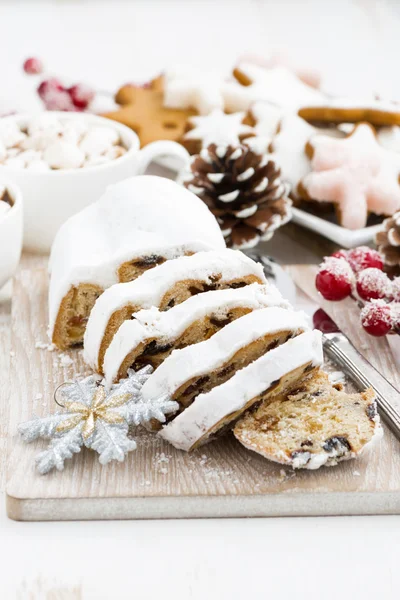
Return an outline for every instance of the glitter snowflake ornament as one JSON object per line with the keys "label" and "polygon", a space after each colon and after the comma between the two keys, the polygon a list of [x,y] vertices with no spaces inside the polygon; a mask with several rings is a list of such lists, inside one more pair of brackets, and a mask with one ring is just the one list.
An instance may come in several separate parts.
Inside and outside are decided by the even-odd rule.
{"label": "glitter snowflake ornament", "polygon": [[152,367],[148,366],[137,372],[129,369],[127,378],[116,384],[108,391],[98,377],[90,376],[82,381],[67,382],[58,388],[63,397],[63,410],[43,418],[36,417],[27,422],[20,424],[19,431],[24,441],[28,443],[40,438],[51,440],[46,450],[40,453],[36,459],[36,465],[39,472],[44,475],[54,469],[63,470],[65,460],[80,452],[83,446],[98,452],[100,464],[106,464],[113,460],[123,462],[128,452],[136,450],[136,443],[129,435],[129,425],[144,425],[154,418],[164,424],[167,415],[177,411],[179,405],[165,395],[145,402],[141,394],[141,388],[152,372]]}

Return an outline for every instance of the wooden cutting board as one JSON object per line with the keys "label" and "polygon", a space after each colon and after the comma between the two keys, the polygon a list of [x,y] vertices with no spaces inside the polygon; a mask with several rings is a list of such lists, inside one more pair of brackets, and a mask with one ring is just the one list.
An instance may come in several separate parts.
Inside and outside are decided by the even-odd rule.
{"label": "wooden cutting board", "polygon": [[[137,431],[138,449],[128,456],[125,462],[100,466],[95,453],[85,450],[66,463],[65,471],[41,476],[34,469],[34,457],[46,444],[42,440],[28,445],[22,443],[17,433],[17,425],[36,414],[40,416],[57,410],[52,395],[59,384],[85,372],[81,351],[77,350],[62,354],[38,347],[46,343],[48,278],[45,269],[23,269],[14,283],[12,318],[11,384],[7,490],[7,509],[9,518],[28,521],[47,520],[223,517],[240,517],[400,513],[400,444],[386,428],[385,435],[370,457],[313,472],[304,471],[296,472],[270,462],[242,447],[231,434],[190,454],[175,449],[152,433]],[[377,348],[370,352],[387,376],[395,371],[387,341],[366,339],[362,332],[358,344],[367,343]],[[292,268],[292,273],[306,289],[313,276],[313,267]],[[352,307],[347,307],[346,322],[355,322],[351,317]],[[399,377],[396,373],[393,382],[399,386]]]}

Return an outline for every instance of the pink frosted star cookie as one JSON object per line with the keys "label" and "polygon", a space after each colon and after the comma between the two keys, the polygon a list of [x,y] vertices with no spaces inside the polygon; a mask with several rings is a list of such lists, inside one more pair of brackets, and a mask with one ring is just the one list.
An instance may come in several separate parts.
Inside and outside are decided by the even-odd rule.
{"label": "pink frosted star cookie", "polygon": [[400,156],[385,149],[377,142],[375,131],[369,124],[362,123],[355,127],[352,133],[343,139],[336,139],[323,135],[315,135],[307,145],[307,152],[311,159],[312,172],[303,178],[299,191],[304,199],[331,202],[335,205],[339,223],[346,228],[354,230],[365,227],[369,211],[381,215],[391,215],[400,209]]}

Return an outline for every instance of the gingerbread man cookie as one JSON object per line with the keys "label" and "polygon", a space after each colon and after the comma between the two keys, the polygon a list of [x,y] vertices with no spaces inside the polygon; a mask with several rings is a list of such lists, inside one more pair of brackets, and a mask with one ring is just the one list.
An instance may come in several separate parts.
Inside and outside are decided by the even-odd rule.
{"label": "gingerbread man cookie", "polygon": [[325,96],[318,90],[306,85],[287,68],[278,66],[270,69],[247,63],[241,63],[232,71],[237,82],[225,82],[224,87],[225,109],[229,112],[248,110],[253,103],[260,100],[268,102],[285,109],[294,111],[305,105],[320,104],[327,101]]}
{"label": "gingerbread man cookie", "polygon": [[375,126],[381,126],[400,125],[400,104],[397,103],[373,99],[369,101],[360,101],[344,98],[335,98],[328,103],[318,106],[304,105],[298,110],[298,115],[310,122],[339,123],[354,123],[367,122]]}
{"label": "gingerbread man cookie", "polygon": [[375,131],[369,124],[362,123],[355,127],[352,133],[343,139],[336,139],[323,135],[315,135],[307,145],[307,151],[311,159],[312,172],[305,176],[301,183],[299,191],[304,199],[334,203],[340,224],[349,229],[354,230],[365,227],[369,211],[380,215],[391,215],[400,209],[400,156],[385,149],[377,142]]}
{"label": "gingerbread man cookie", "polygon": [[158,140],[164,140],[179,141],[184,132],[187,119],[197,113],[193,110],[185,109],[172,109],[163,107],[163,77],[158,77],[147,85],[143,86],[125,85],[118,92],[116,96],[116,102],[121,105],[120,109],[102,115],[126,125],[135,131],[139,137],[142,147],[151,142]]}
{"label": "gingerbread man cookie", "polygon": [[230,114],[225,114],[219,109],[214,109],[209,115],[190,117],[186,127],[186,132],[180,141],[191,154],[199,154],[202,148],[206,148],[211,144],[215,144],[219,146],[237,146],[245,139],[255,135],[254,129],[245,123],[246,117],[246,113],[242,112]]}

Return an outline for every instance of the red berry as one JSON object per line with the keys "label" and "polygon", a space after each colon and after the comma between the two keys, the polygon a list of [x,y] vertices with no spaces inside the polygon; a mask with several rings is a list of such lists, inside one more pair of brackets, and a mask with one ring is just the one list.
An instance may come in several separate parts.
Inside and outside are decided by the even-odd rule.
{"label": "red berry", "polygon": [[71,99],[75,107],[82,110],[86,109],[94,97],[95,93],[90,87],[83,84],[76,84],[68,89]]}
{"label": "red berry", "polygon": [[392,297],[395,301],[400,302],[400,277],[395,277],[391,282]]}
{"label": "red berry", "polygon": [[347,262],[347,254],[348,254],[345,250],[341,249],[332,254],[331,256],[335,258],[342,258],[346,260]]}
{"label": "red berry", "polygon": [[373,300],[365,305],[360,314],[361,322],[364,329],[371,335],[379,337],[387,334],[392,328],[393,322],[391,306],[382,300]]}
{"label": "red berry", "polygon": [[51,78],[42,82],[41,82],[37,89],[40,98],[44,99],[47,94],[59,91],[63,91],[64,89],[63,85],[57,78]]}
{"label": "red berry", "polygon": [[344,259],[340,258],[328,257],[322,264],[316,278],[316,288],[326,300],[338,301],[347,297],[351,294],[354,281],[354,275],[349,265]]}
{"label": "red berry", "polygon": [[347,259],[354,272],[357,273],[367,268],[376,268],[382,271],[383,267],[383,261],[382,257],[379,252],[366,246],[362,246],[351,250],[347,254]]}
{"label": "red berry", "polygon": [[392,302],[390,305],[391,309],[392,321],[392,328],[398,333],[399,333],[400,327],[400,302]]}
{"label": "red berry", "polygon": [[44,103],[47,110],[70,111],[75,111],[76,109],[67,90],[63,86],[60,81],[54,78],[42,82],[38,87],[38,94]]}
{"label": "red berry", "polygon": [[366,268],[358,274],[356,287],[359,295],[362,299],[366,300],[390,298],[392,293],[392,285],[387,275],[382,271],[376,268]]}
{"label": "red berry", "polygon": [[339,330],[336,324],[323,309],[318,309],[313,315],[313,325],[315,329],[317,329],[323,333],[334,333],[339,331]]}
{"label": "red berry", "polygon": [[23,65],[23,68],[26,74],[38,74],[42,73],[43,69],[43,65],[40,59],[33,57],[26,59]]}

